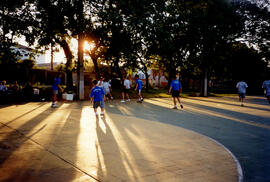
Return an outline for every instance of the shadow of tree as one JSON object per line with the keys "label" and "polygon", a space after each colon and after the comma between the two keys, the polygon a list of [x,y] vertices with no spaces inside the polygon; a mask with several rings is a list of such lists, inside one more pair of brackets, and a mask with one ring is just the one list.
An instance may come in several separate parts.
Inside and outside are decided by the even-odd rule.
{"label": "shadow of tree", "polygon": [[[236,118],[248,121],[251,123],[257,122],[269,125],[270,117],[257,116],[247,113],[218,108],[214,106],[207,106],[203,105],[198,102],[188,103],[190,102],[184,102],[184,110],[173,110],[167,107],[171,106],[172,101],[167,99],[149,99],[149,102],[145,102],[142,104],[135,104],[133,103],[124,105],[116,104],[112,107],[106,105],[106,111],[108,115],[113,114],[117,114],[125,116],[130,116],[153,121],[154,122],[160,122],[180,127],[194,131],[210,137],[218,141],[231,150],[238,158],[243,168],[244,174],[244,178],[250,181],[270,180],[269,174],[270,172],[270,142],[270,134],[269,129],[258,126],[250,125],[246,123],[237,122]],[[212,114],[206,114],[211,112],[218,113],[221,115],[226,115],[231,117],[231,119]],[[188,109],[192,107],[192,111]]]}
{"label": "shadow of tree", "polygon": [[[1,155],[0,160],[0,167],[2,175],[1,180],[8,181],[72,181],[76,178],[87,175],[74,164],[77,159],[76,147],[77,145],[77,138],[80,132],[80,123],[81,109],[74,109],[74,106],[70,105],[65,109],[71,112],[65,114],[60,105],[58,109],[48,107],[47,110],[43,111],[25,123],[15,130],[10,128],[11,132],[0,141],[0,146],[5,146],[6,148],[0,151]],[[60,117],[58,121],[51,119],[47,119],[50,117]],[[11,121],[14,122],[20,120],[20,116]],[[35,129],[39,124],[43,125],[39,129]],[[27,114],[31,114],[30,110]]]}

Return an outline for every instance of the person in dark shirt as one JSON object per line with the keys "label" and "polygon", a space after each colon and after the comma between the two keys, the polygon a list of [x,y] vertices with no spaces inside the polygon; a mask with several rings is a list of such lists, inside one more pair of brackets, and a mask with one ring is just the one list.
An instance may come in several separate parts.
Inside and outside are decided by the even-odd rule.
{"label": "person in dark shirt", "polygon": [[171,82],[170,86],[169,93],[173,93],[172,94],[174,105],[173,109],[177,109],[176,100],[177,99],[179,103],[181,108],[183,108],[182,101],[181,103],[180,97],[180,93],[182,90],[182,86],[180,81],[176,79],[176,77],[174,76],[172,81]]}
{"label": "person in dark shirt", "polygon": [[96,116],[98,116],[97,109],[99,107],[101,108],[101,112],[100,115],[103,116],[104,116],[104,107],[105,93],[102,87],[99,87],[98,84],[97,80],[94,80],[93,83],[95,85],[94,88],[92,88],[90,95],[91,103],[93,103],[94,113],[95,111]]}
{"label": "person in dark shirt", "polygon": [[59,90],[62,91],[62,88],[60,84],[61,82],[61,74],[59,71],[57,75],[54,79],[54,81],[52,87],[52,93],[53,91],[52,95],[53,93],[52,98],[52,106],[50,107],[56,108],[54,107],[58,107],[56,103],[57,99],[57,95],[59,92]]}

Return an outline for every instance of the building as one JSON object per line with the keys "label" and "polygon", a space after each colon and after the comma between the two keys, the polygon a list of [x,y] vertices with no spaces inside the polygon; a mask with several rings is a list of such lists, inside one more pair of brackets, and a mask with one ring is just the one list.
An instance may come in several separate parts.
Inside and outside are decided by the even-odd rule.
{"label": "building", "polygon": [[[11,48],[15,51],[13,52],[19,52],[20,54],[17,58],[21,60],[30,59],[31,59],[35,60],[35,64],[39,67],[44,68],[50,70],[51,68],[51,59],[50,52],[40,53],[35,53],[33,48],[32,50],[32,48],[19,44]],[[61,63],[59,62],[55,62],[57,61],[53,62],[53,68],[54,68]],[[59,57],[58,54],[57,57]],[[61,56],[60,57],[63,59]]]}
{"label": "building", "polygon": [[40,54],[34,53],[34,50],[32,48],[19,44],[11,48],[15,51],[13,52],[19,52],[20,54],[17,58],[21,60],[30,59],[32,59],[36,61],[36,64],[42,64],[46,63],[46,54]]}

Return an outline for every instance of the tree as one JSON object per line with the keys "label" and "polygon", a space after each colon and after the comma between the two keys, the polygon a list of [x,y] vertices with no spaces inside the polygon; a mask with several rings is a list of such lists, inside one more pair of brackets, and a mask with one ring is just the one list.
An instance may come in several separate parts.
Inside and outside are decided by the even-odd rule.
{"label": "tree", "polygon": [[125,62],[128,54],[130,50],[130,33],[127,28],[127,20],[124,15],[123,10],[124,4],[129,3],[124,1],[118,0],[112,1],[114,0],[102,0],[96,5],[97,17],[97,30],[101,45],[105,47],[106,51],[104,53],[105,60],[109,61],[108,63],[112,65],[112,69],[117,73],[118,77],[122,80],[123,76],[120,66]]}
{"label": "tree", "polygon": [[30,32],[31,30],[29,27],[34,21],[31,10],[31,1],[17,0],[13,1],[3,0],[0,5],[0,64],[14,64],[17,60],[17,58],[16,58],[18,54],[12,47],[16,45],[16,43],[14,39],[16,37],[20,37],[22,34]]}
{"label": "tree", "polygon": [[69,32],[67,21],[67,14],[71,12],[69,12],[70,6],[67,2],[59,1],[49,2],[51,1],[36,1],[36,12],[37,10],[36,21],[38,22],[37,26],[33,26],[34,34],[26,36],[28,37],[34,35],[35,39],[38,40],[38,46],[41,47],[53,46],[59,44],[63,49],[67,60],[65,68],[67,76],[67,90],[72,90],[73,85],[72,76],[72,68],[73,70],[72,64],[74,56],[72,52],[70,47],[69,42],[72,36]]}
{"label": "tree", "polygon": [[224,1],[220,0],[213,0],[209,1],[194,2],[190,3],[191,7],[187,22],[188,23],[187,32],[188,45],[189,57],[192,62],[199,67],[203,74],[204,80],[204,87],[202,90],[203,95],[207,97],[207,79],[214,70],[215,61],[215,53],[217,49],[220,45],[235,41],[235,40],[242,28],[241,18],[237,15],[235,10],[232,5]]}
{"label": "tree", "polygon": [[71,68],[73,57],[71,50],[69,46],[69,41],[71,38],[75,38],[78,40],[77,71],[78,78],[77,85],[77,94],[80,100],[84,98],[84,86],[83,51],[83,47],[85,36],[85,32],[88,31],[89,32],[93,28],[91,11],[93,1],[80,0],[72,1],[63,1],[59,0],[51,2],[49,1],[35,0],[36,13],[36,19],[38,26],[33,26],[33,34],[35,38],[39,40],[39,44],[42,46],[53,44],[59,44],[64,50],[67,59],[66,68],[68,79],[68,86],[71,86],[72,82]]}
{"label": "tree", "polygon": [[152,62],[151,61],[151,54],[150,50],[151,42],[152,41],[150,37],[152,36],[150,30],[152,25],[151,20],[151,15],[154,13],[153,10],[154,1],[142,0],[135,3],[129,3],[124,12],[127,18],[127,28],[130,33],[130,51],[128,52],[127,65],[131,65],[134,68],[140,69],[144,73],[146,77],[146,91],[148,91],[149,85],[149,79],[148,70],[151,66]]}
{"label": "tree", "polygon": [[238,1],[234,4],[236,5],[238,9],[238,13],[242,16],[245,22],[245,30],[241,36],[242,43],[243,42],[247,43],[251,46],[256,47],[263,56],[265,60],[269,65],[270,63],[270,2],[266,0],[257,1],[253,0],[251,1]]}

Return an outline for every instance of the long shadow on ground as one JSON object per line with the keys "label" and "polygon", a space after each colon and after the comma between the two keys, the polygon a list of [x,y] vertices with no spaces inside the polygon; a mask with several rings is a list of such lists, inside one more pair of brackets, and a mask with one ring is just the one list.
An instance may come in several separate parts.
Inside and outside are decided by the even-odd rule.
{"label": "long shadow on ground", "polygon": [[[202,134],[212,138],[218,141],[228,148],[239,160],[243,169],[244,177],[244,181],[251,182],[262,182],[270,181],[270,129],[246,123],[238,122],[237,119],[245,120],[255,122],[269,126],[270,124],[270,117],[265,117],[252,115],[230,110],[222,109],[212,106],[207,106],[195,103],[185,103],[186,106],[194,109],[190,112],[187,107],[182,110],[173,110],[168,108],[168,104],[172,102],[165,99],[162,100],[155,100],[155,104],[149,102],[145,102],[141,104],[126,103],[124,106],[128,112],[122,112],[120,108],[124,105],[117,104],[113,104],[113,107],[106,105],[106,111],[108,114],[113,113],[127,116],[134,116],[140,118],[169,124],[185,128]],[[230,118],[228,118],[207,114],[212,112],[230,116]],[[167,106],[160,106],[165,104],[161,102],[167,102]],[[204,113],[198,112],[201,110],[205,111]]]}

